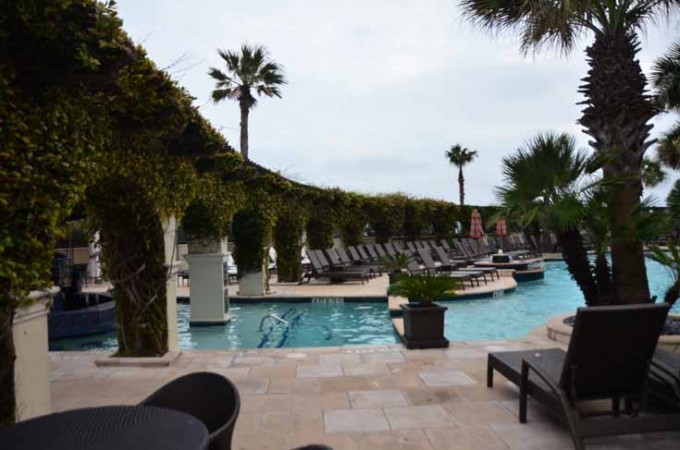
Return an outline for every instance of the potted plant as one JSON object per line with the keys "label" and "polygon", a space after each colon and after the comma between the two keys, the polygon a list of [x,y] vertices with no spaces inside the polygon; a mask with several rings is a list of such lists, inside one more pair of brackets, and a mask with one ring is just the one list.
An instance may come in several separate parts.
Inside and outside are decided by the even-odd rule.
{"label": "potted plant", "polygon": [[388,273],[389,281],[390,286],[395,283],[401,274],[405,273],[411,258],[408,254],[404,253],[397,253],[394,255],[387,255],[381,258],[381,262],[385,269]]}
{"label": "potted plant", "polygon": [[403,276],[393,285],[389,287],[388,294],[401,296],[408,298],[409,303],[401,305],[404,323],[404,334],[401,339],[403,343],[408,349],[421,348],[441,348],[449,346],[449,342],[444,335],[444,318],[447,308],[433,302],[437,299],[454,296],[457,282],[450,277],[441,275],[424,275],[422,276]]}

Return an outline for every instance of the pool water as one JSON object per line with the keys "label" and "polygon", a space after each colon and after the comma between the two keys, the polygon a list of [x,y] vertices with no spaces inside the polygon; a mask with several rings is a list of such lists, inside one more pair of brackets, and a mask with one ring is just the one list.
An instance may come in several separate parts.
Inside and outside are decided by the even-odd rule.
{"label": "pool water", "polygon": [[[385,303],[330,301],[308,303],[291,303],[235,304],[231,306],[232,321],[225,326],[189,327],[190,305],[178,304],[180,346],[186,349],[239,349],[329,346],[397,343],[398,339],[394,332]],[[447,307],[445,332],[447,339],[457,341],[508,339],[520,338],[546,322],[549,317],[574,311],[585,303],[576,284],[570,277],[563,261],[545,263],[545,280],[521,283],[515,291],[485,299],[440,301]],[[98,349],[113,350],[118,346],[114,332],[99,335],[50,341],[50,350],[81,350]],[[648,260],[647,267],[652,294],[662,298],[666,288],[671,282],[671,275],[658,263]],[[260,330],[261,319],[268,314],[275,314],[287,323],[267,318]],[[673,310],[680,313],[680,302]]]}
{"label": "pool water", "polygon": [[[444,301],[439,303],[448,307],[445,320],[445,334],[448,339],[461,341],[507,339],[521,338],[532,330],[541,326],[552,316],[574,312],[576,308],[585,305],[582,295],[577,285],[571,278],[563,261],[545,262],[545,279],[521,283],[515,291],[493,298],[472,300]],[[656,262],[647,260],[647,271],[651,293],[662,300],[666,288],[670,285],[672,278],[665,268]],[[674,311],[680,312],[680,302],[674,307]]]}
{"label": "pool water", "polygon": [[[239,349],[330,346],[398,343],[398,338],[394,332],[386,304],[377,302],[347,303],[340,301],[329,300],[320,302],[304,303],[268,303],[247,305],[233,304],[230,309],[232,321],[223,326],[211,326],[189,327],[190,305],[178,304],[178,326],[180,346],[185,349]],[[115,333],[106,333],[101,335],[64,339],[50,342],[50,350],[77,350],[102,349],[113,350],[117,348]],[[270,318],[266,319],[260,328],[263,317],[273,314],[287,322],[283,323]]]}

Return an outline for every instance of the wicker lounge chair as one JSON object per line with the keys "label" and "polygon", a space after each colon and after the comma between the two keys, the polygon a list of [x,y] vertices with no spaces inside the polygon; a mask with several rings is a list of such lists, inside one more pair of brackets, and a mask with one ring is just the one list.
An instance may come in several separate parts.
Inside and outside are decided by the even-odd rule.
{"label": "wicker lounge chair", "polygon": [[[527,396],[547,405],[550,411],[557,413],[567,424],[576,449],[583,449],[586,437],[670,430],[680,428],[680,414],[639,414],[648,394],[647,383],[650,365],[661,330],[669,309],[668,304],[643,304],[635,305],[578,308],[568,350],[553,349],[491,353],[488,357],[487,385],[492,388],[494,369],[520,387],[519,421],[525,424],[527,417]],[[582,403],[594,400],[611,400],[611,410],[606,412],[607,418],[588,419],[591,415],[578,410]],[[625,408],[621,410],[620,400],[625,400]]]}
{"label": "wicker lounge chair", "polygon": [[166,408],[190,414],[203,422],[209,431],[208,450],[231,450],[231,443],[235,425],[240,409],[240,397],[237,389],[231,381],[219,374],[208,372],[198,372],[185,375],[167,383],[140,403],[140,405]]}

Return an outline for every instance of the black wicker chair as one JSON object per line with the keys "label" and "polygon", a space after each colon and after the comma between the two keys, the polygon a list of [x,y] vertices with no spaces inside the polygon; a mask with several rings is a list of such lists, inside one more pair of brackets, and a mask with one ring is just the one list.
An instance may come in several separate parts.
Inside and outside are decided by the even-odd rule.
{"label": "black wicker chair", "polygon": [[240,399],[238,391],[232,382],[219,374],[207,372],[196,372],[178,378],[166,384],[140,403],[142,405],[161,407],[179,411],[192,415],[202,421],[210,432],[208,450],[230,450],[233,433],[240,408]]}

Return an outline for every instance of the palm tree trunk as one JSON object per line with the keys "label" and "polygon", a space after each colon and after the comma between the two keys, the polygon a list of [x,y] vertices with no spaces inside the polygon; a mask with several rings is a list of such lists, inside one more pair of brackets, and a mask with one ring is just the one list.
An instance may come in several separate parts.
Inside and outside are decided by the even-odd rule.
{"label": "palm tree trunk", "polygon": [[16,356],[14,344],[12,326],[13,328],[14,306],[12,301],[4,295],[0,299],[0,426],[14,423],[16,419],[16,403],[15,396],[14,367]]}
{"label": "palm tree trunk", "polygon": [[623,304],[650,302],[642,242],[637,235],[634,215],[640,203],[642,164],[644,153],[653,142],[648,140],[651,127],[648,122],[658,111],[645,93],[646,79],[636,58],[639,46],[636,36],[631,34],[604,34],[597,36],[595,42],[586,49],[590,69],[580,90],[586,97],[585,108],[580,122],[592,138],[591,144],[603,159],[603,181],[610,187],[609,212],[612,243],[612,268],[615,297]]}
{"label": "palm tree trunk", "polygon": [[677,300],[680,295],[680,281],[675,281],[671,287],[667,290],[664,297],[664,301],[670,305],[671,307],[675,304]]}
{"label": "palm tree trunk", "polygon": [[249,160],[248,152],[249,148],[248,141],[248,127],[249,111],[250,107],[245,99],[242,99],[239,101],[241,114],[240,123],[240,151],[245,162]]}
{"label": "palm tree trunk", "polygon": [[596,258],[594,271],[598,294],[599,304],[604,305],[614,304],[618,303],[615,296],[615,291],[612,284],[611,273],[608,262],[604,254],[599,254]]}
{"label": "palm tree trunk", "polygon": [[596,283],[592,273],[591,268],[583,242],[582,237],[577,228],[556,233],[557,239],[561,248],[569,273],[576,282],[583,294],[585,299],[586,305],[593,306],[600,304]]}
{"label": "palm tree trunk", "polygon": [[458,174],[459,191],[460,205],[463,206],[464,204],[465,195],[464,186],[464,181],[463,170],[462,166],[459,166],[459,176]]}

